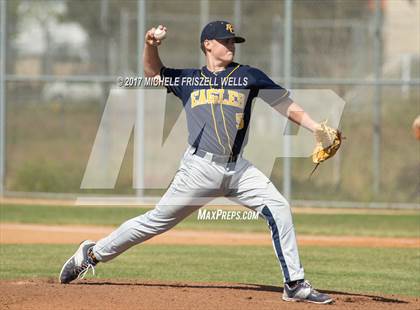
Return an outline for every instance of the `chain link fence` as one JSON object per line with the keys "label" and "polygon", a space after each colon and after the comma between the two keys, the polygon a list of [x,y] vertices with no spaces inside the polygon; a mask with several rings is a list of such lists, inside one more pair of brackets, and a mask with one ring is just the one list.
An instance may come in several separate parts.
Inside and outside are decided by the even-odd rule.
{"label": "chain link fence", "polygon": [[[337,157],[321,166],[314,178],[307,178],[313,166],[309,158],[292,158],[285,163],[284,158],[277,158],[270,177],[282,192],[285,182],[289,182],[291,199],[304,204],[311,201],[319,205],[331,205],[327,201],[338,201],[337,205],[367,206],[371,205],[419,207],[420,171],[420,148],[411,131],[411,124],[420,112],[420,24],[418,15],[420,0],[367,1],[279,1],[236,0],[228,1],[142,1],[93,0],[89,1],[47,1],[1,0],[1,131],[2,191],[4,195],[38,195],[42,193],[61,195],[136,195],[133,185],[133,137],[129,141],[116,186],[113,190],[81,190],[80,186],[109,93],[116,85],[117,77],[140,76],[142,51],[140,30],[163,24],[169,28],[168,37],[159,51],[166,66],[178,68],[202,66],[204,58],[198,44],[202,25],[211,20],[228,20],[234,23],[236,32],[246,37],[247,42],[238,48],[236,57],[238,62],[260,68],[279,83],[293,89],[331,89],[346,101],[340,125],[347,139]],[[161,139],[154,134],[154,123],[159,116],[151,101],[145,108],[144,134],[145,166],[154,167],[153,154],[147,154],[148,143]],[[276,126],[271,121],[254,115],[257,130],[261,128],[260,137]],[[168,96],[168,115],[177,115],[182,107],[174,96]],[[286,36],[290,37],[290,73],[285,68]],[[144,180],[153,179],[160,173],[159,169],[145,169]],[[161,195],[165,189],[145,189],[145,195]],[[186,137],[176,137],[178,143],[186,144]],[[290,169],[289,180],[284,179],[284,169]],[[172,167],[176,167],[180,158],[173,158]],[[260,147],[266,149],[271,147],[269,143]]]}

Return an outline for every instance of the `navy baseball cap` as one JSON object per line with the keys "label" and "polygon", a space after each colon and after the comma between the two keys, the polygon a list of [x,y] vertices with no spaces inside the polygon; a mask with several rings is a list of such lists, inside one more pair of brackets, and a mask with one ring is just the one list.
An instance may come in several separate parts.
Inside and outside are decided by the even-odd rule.
{"label": "navy baseball cap", "polygon": [[236,43],[241,43],[246,42],[244,38],[235,35],[234,29],[232,24],[226,21],[214,21],[207,24],[203,29],[201,33],[200,41],[202,44],[205,40],[220,39],[227,39],[234,38]]}

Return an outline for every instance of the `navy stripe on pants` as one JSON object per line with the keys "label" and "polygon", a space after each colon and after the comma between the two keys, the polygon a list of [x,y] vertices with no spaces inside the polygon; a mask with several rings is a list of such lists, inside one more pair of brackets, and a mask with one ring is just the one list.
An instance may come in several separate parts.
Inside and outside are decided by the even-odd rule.
{"label": "navy stripe on pants", "polygon": [[280,242],[278,227],[277,226],[273,216],[271,212],[267,206],[266,206],[262,209],[262,213],[266,218],[272,232],[272,236],[273,242],[278,259],[279,258],[283,273],[286,282],[290,282],[290,277],[288,268],[284,258]]}

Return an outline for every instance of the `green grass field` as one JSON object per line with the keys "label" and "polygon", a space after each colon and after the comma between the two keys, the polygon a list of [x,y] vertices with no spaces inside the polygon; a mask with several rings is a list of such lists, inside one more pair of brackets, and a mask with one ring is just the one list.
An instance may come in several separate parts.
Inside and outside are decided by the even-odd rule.
{"label": "green grass field", "polygon": [[[251,283],[269,285],[282,285],[282,276],[271,246],[199,246],[153,245],[144,245],[135,247],[109,263],[97,265],[97,278],[102,279],[119,280],[123,279],[150,280],[224,282]],[[396,294],[411,296],[420,296],[420,249],[396,248],[356,248],[303,246],[299,249],[307,277],[317,288],[329,290],[358,293]],[[298,234],[326,235],[337,236],[420,237],[420,214],[402,212],[393,215],[377,214],[305,214],[299,213],[294,215],[295,226]],[[47,224],[56,225],[68,224],[87,225],[108,225],[117,226],[125,220],[147,211],[148,209],[120,207],[79,207],[45,206],[4,205],[0,207],[0,222]],[[41,278],[57,277],[62,264],[74,251],[75,245],[0,245],[0,279]],[[268,232],[267,226],[262,219],[251,221],[198,221],[194,214],[176,226],[180,229],[209,230],[245,232]]]}
{"label": "green grass field", "polygon": [[[298,234],[325,235],[344,236],[342,235],[357,236],[396,237],[420,237],[420,213],[412,214],[394,214],[390,215],[378,214],[299,214],[294,214],[294,222]],[[43,206],[7,205],[1,205],[0,210],[0,217],[2,222],[29,223],[59,225],[63,224],[94,225],[106,225],[117,226],[127,219],[134,217],[147,211],[147,209],[141,208],[113,207],[77,207]],[[197,214],[194,213],[176,227],[182,229],[212,230],[223,231],[252,232],[266,232],[268,228],[263,219],[243,221],[231,220],[207,221],[197,220]]]}
{"label": "green grass field", "polygon": [[[97,266],[97,278],[104,279],[168,280],[175,281],[214,282],[230,282],[272,285],[282,285],[282,276],[271,246],[192,246],[144,245],[133,248],[111,262]],[[300,251],[302,262],[305,267],[307,278],[318,288],[344,292],[363,293],[395,294],[411,296],[420,296],[420,272],[415,272],[419,266],[419,249],[386,249],[302,247]],[[75,246],[63,245],[2,245],[0,256],[1,263],[0,278],[4,279],[57,277],[63,262],[73,253]]]}

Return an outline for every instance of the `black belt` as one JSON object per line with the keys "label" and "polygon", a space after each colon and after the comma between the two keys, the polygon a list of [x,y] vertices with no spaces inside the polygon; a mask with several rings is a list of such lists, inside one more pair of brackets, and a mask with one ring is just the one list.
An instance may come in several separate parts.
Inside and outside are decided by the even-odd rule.
{"label": "black belt", "polygon": [[232,154],[228,156],[229,155],[221,155],[210,153],[200,149],[196,149],[194,153],[196,155],[202,158],[208,159],[211,161],[218,163],[232,163],[237,161],[240,156],[239,154],[235,154],[235,155]]}

